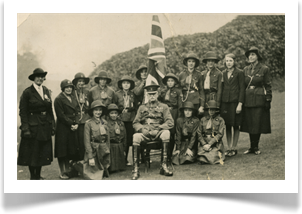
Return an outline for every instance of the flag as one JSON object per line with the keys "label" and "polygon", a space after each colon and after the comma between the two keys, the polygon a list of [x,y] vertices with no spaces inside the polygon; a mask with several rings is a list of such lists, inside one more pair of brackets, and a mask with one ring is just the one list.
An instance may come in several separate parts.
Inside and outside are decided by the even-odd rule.
{"label": "flag", "polygon": [[155,84],[162,85],[162,79],[165,77],[166,73],[166,61],[164,44],[163,39],[162,32],[158,16],[157,15],[153,15],[152,19],[151,36],[151,41],[149,45],[148,56],[149,61],[148,64],[148,75],[146,81],[146,85]]}

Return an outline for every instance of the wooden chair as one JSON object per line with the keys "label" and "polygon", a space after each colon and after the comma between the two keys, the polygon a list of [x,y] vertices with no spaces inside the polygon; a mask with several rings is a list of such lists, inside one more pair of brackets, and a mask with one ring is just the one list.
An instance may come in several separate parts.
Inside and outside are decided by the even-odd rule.
{"label": "wooden chair", "polygon": [[[145,173],[147,173],[150,168],[150,160],[151,156],[157,156],[157,155],[161,156],[162,152],[161,150],[163,149],[162,147],[163,145],[161,141],[159,139],[158,141],[142,142],[141,143],[140,150],[141,148],[140,154],[141,152],[141,163],[145,165]],[[159,150],[159,152],[154,152],[156,153],[150,154],[151,149],[152,150]],[[172,163],[170,163],[172,167],[173,171],[174,169]],[[161,158],[162,160],[162,157]]]}

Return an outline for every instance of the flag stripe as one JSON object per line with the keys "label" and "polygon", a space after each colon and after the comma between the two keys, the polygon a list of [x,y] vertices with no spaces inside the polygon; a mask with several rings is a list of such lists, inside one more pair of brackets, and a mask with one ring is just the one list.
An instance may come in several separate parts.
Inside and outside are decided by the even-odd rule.
{"label": "flag stripe", "polygon": [[156,52],[154,53],[148,54],[148,57],[152,57],[154,56],[161,55],[159,56],[166,54],[162,52]]}
{"label": "flag stripe", "polygon": [[162,41],[158,41],[153,39],[151,39],[151,48],[150,46],[151,49],[159,47],[160,48],[164,48],[164,45]]}
{"label": "flag stripe", "polygon": [[157,15],[153,15],[152,21],[155,21],[159,23],[159,19]]}
{"label": "flag stripe", "polygon": [[148,54],[148,55],[151,54],[158,52],[165,53],[165,49],[163,48],[151,48],[153,49],[149,49]]}
{"label": "flag stripe", "polygon": [[152,26],[152,35],[157,36],[161,38],[162,38],[162,34],[161,29],[159,26],[153,25]]}

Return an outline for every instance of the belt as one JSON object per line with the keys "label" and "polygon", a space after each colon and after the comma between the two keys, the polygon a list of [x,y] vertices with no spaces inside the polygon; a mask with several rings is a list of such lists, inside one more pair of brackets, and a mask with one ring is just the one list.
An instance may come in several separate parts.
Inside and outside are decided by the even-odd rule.
{"label": "belt", "polygon": [[100,140],[95,140],[91,142],[96,143],[107,143],[105,141],[103,142],[98,141]]}
{"label": "belt", "polygon": [[255,89],[257,87],[255,86],[249,86],[248,89]]}
{"label": "belt", "polygon": [[217,92],[217,90],[213,88],[209,89],[204,89],[204,92],[207,93]]}
{"label": "belt", "polygon": [[32,115],[46,115],[47,114],[46,110],[45,112],[35,112],[29,113]]}

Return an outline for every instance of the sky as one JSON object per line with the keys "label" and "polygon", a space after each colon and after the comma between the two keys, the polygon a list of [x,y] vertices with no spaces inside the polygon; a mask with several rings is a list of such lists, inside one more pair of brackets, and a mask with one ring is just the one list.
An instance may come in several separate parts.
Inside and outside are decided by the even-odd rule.
{"label": "sky", "polygon": [[[19,55],[30,50],[38,56],[42,68],[48,71],[47,79],[55,80],[72,79],[77,72],[82,72],[87,76],[95,69],[93,61],[97,66],[115,54],[129,50],[149,43],[150,39],[152,14],[98,14],[94,13],[86,14],[36,14],[22,14],[18,13],[18,43],[17,47]],[[164,39],[173,36],[203,32],[212,32],[235,18],[237,14],[215,14],[158,14],[162,29]]]}

